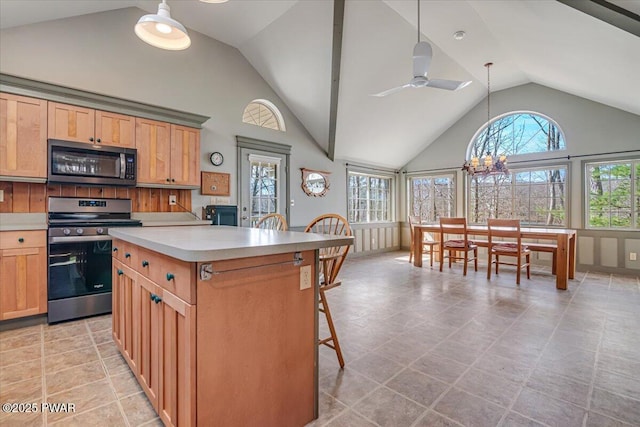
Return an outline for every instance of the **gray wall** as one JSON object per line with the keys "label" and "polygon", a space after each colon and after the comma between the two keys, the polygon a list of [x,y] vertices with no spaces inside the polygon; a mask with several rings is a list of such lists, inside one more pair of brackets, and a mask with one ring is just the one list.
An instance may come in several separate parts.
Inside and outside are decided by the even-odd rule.
{"label": "gray wall", "polygon": [[[560,162],[569,165],[571,178],[569,184],[570,202],[568,227],[578,229],[578,264],[581,269],[596,269],[604,271],[619,271],[640,269],[640,263],[629,262],[628,252],[640,242],[640,232],[617,232],[613,237],[607,236],[608,232],[597,231],[579,232],[584,228],[583,165],[585,159],[627,158],[633,154],[604,155],[566,160],[566,156],[576,156],[628,150],[640,150],[640,116],[610,107],[540,85],[532,83],[496,92],[491,94],[491,117],[514,111],[531,111],[543,114],[555,120],[565,135],[567,150],[562,152],[511,157],[512,162],[523,160],[532,165],[545,162],[545,158],[565,156]],[[443,134],[404,168],[407,172],[436,169],[456,170],[458,195],[457,214],[465,215],[465,177],[460,170],[470,142],[477,130],[486,123],[486,98]],[[613,260],[611,256],[600,256],[604,248],[620,248]],[[403,235],[403,246],[406,241],[406,231]],[[640,157],[640,151],[632,155]],[[406,200],[401,204],[405,210]],[[401,217],[406,218],[406,210]],[[406,190],[401,193],[406,197]],[[605,239],[612,238],[615,242]]]}
{"label": "gray wall", "polygon": [[[7,29],[0,32],[0,72],[98,93],[204,115],[212,117],[204,124],[201,135],[201,164],[203,170],[232,173],[231,203],[236,204],[236,135],[292,145],[290,178],[291,193],[296,205],[291,209],[291,226],[303,226],[320,213],[333,212],[346,215],[345,167],[341,162],[331,162],[292,113],[237,49],[191,30],[192,47],[184,51],[174,52],[157,49],[144,43],[135,36],[133,29],[136,22],[145,12],[135,7]],[[272,101],[282,112],[288,130],[284,133],[241,123],[243,108],[252,100],[262,98]],[[325,198],[311,198],[305,195],[300,186],[300,167],[331,171],[331,192]],[[201,206],[213,203],[211,198],[201,196],[194,190],[193,211],[199,214]],[[225,163],[217,169],[208,162],[208,155],[213,151],[223,152]]]}

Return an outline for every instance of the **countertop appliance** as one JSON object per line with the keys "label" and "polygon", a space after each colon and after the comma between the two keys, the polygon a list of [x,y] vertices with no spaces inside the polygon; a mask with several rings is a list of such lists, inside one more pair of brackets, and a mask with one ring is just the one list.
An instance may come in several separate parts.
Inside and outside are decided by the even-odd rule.
{"label": "countertop appliance", "polygon": [[53,323],[83,317],[111,312],[112,298],[111,288],[112,284],[111,238],[108,234],[108,227],[124,227],[141,226],[140,220],[131,219],[131,199],[70,198],[58,197],[48,197],[48,322]]}
{"label": "countertop appliance", "polygon": [[238,221],[237,206],[233,205],[208,205],[203,208],[202,217],[203,219],[212,221],[212,225],[225,225],[238,226]]}
{"label": "countertop appliance", "polygon": [[113,186],[136,186],[137,150],[129,148],[97,145],[82,143],[48,139],[48,182],[53,183],[68,183],[90,185]]}

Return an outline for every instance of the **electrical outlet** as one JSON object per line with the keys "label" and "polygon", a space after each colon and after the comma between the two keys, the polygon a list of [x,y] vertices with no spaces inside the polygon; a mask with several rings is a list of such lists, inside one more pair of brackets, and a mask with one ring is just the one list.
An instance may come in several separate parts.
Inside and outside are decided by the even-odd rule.
{"label": "electrical outlet", "polygon": [[176,195],[169,195],[169,205],[171,205],[172,206],[177,204],[177,200]]}
{"label": "electrical outlet", "polygon": [[302,266],[300,269],[300,290],[309,289],[311,286],[311,267],[312,266],[308,265],[306,266]]}
{"label": "electrical outlet", "polygon": [[629,260],[632,261],[636,261],[637,259],[637,253],[635,252],[630,252],[629,256]]}

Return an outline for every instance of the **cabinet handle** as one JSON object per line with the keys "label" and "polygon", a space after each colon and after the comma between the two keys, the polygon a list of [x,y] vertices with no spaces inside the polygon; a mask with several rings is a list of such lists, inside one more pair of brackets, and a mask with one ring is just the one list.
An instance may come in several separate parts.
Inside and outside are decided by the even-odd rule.
{"label": "cabinet handle", "polygon": [[24,238],[20,237],[19,239],[18,237],[18,242],[20,243],[24,243]]}
{"label": "cabinet handle", "polygon": [[152,293],[151,295],[150,293],[150,299],[153,301],[155,301],[156,295]]}
{"label": "cabinet handle", "polygon": [[131,256],[131,254],[129,253],[125,253],[125,258],[130,258]]}
{"label": "cabinet handle", "polygon": [[166,276],[167,281],[170,281],[175,279],[175,278],[174,274],[170,273],[167,273]]}
{"label": "cabinet handle", "polygon": [[175,179],[171,179],[171,182],[175,182]]}
{"label": "cabinet handle", "polygon": [[113,249],[113,252],[117,252],[118,250],[117,246],[116,248],[115,246]]}
{"label": "cabinet handle", "polygon": [[99,138],[96,140],[99,144],[101,141],[101,139]]}
{"label": "cabinet handle", "polygon": [[118,269],[117,272],[118,275],[123,275],[123,271],[120,269]]}
{"label": "cabinet handle", "polygon": [[93,142],[94,140],[93,136],[92,138],[91,136],[89,139],[90,142]]}
{"label": "cabinet handle", "polygon": [[143,260],[142,263],[142,267],[147,267],[149,264],[150,263],[146,260]]}
{"label": "cabinet handle", "polygon": [[157,304],[163,300],[158,296],[154,294],[151,294],[149,298]]}
{"label": "cabinet handle", "polygon": [[168,178],[165,179],[167,180],[165,181],[170,182],[170,179]]}
{"label": "cabinet handle", "polygon": [[162,300],[160,297],[156,296],[155,303],[157,304],[161,302]]}

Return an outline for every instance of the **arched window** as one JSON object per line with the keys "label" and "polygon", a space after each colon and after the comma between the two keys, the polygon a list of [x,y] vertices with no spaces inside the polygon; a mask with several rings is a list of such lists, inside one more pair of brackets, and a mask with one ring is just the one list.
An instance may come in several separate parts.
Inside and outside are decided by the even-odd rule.
{"label": "arched window", "polygon": [[[467,216],[469,223],[484,224],[490,218],[518,218],[524,224],[532,226],[567,226],[567,193],[568,165],[556,161],[546,165],[542,162],[536,161],[533,165],[528,162],[507,163],[509,173],[487,174],[476,174],[468,177]],[[567,149],[563,134],[555,122],[541,114],[530,112],[516,112],[504,115],[492,120],[490,125],[486,124],[476,132],[467,150],[467,159],[474,157],[481,158],[488,153],[495,158],[505,154],[511,162],[515,157],[537,153],[539,154]],[[534,160],[544,160],[543,155]]]}
{"label": "arched window", "polygon": [[286,131],[285,125],[282,115],[276,106],[269,101],[262,99],[257,99],[250,102],[244,110],[242,121],[246,123],[272,129],[282,131]]}
{"label": "arched window", "polygon": [[517,155],[536,153],[541,153],[566,149],[565,140],[563,135],[556,123],[549,118],[534,112],[511,112],[491,120],[490,125],[486,124],[480,128],[472,140],[467,153],[467,159],[474,157],[480,158],[489,153],[495,157],[503,154],[510,157]]}

